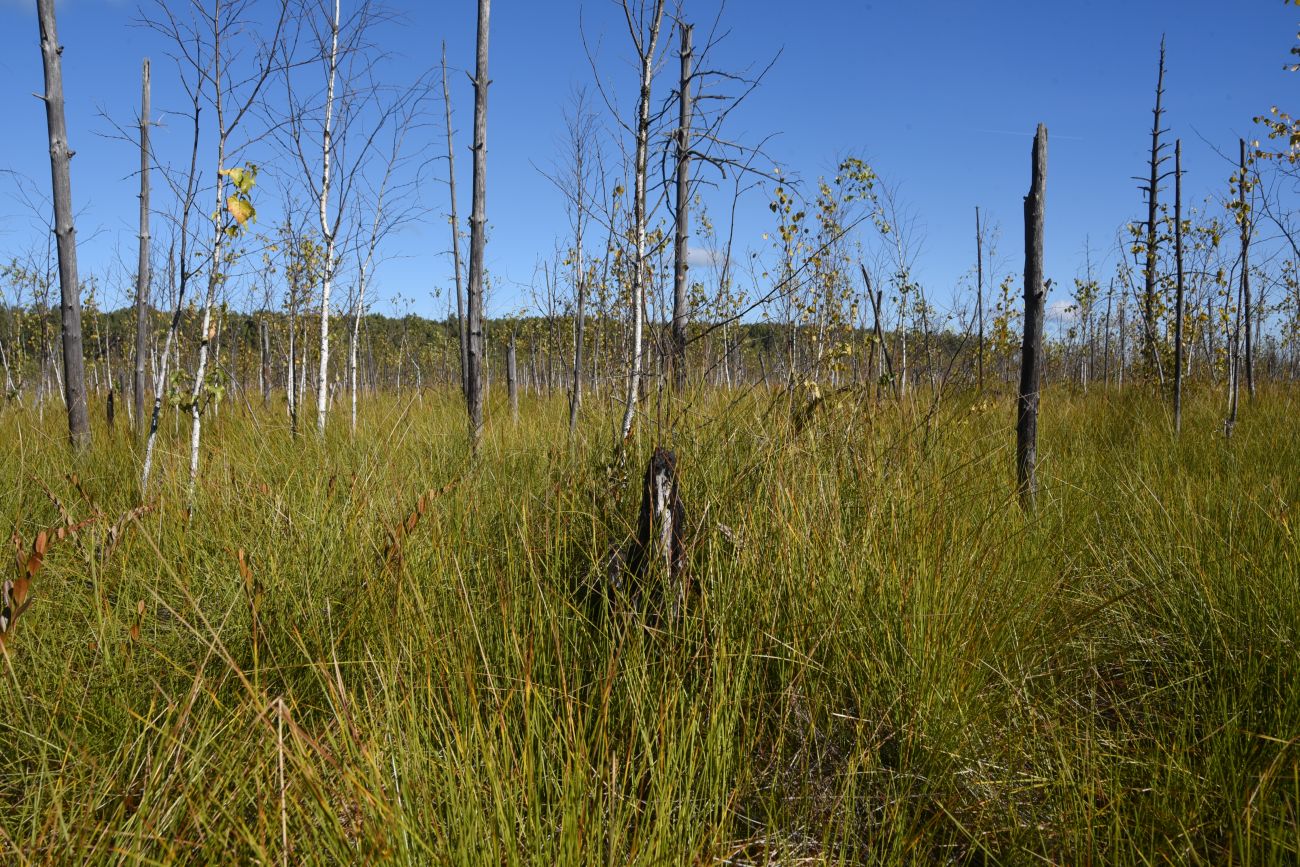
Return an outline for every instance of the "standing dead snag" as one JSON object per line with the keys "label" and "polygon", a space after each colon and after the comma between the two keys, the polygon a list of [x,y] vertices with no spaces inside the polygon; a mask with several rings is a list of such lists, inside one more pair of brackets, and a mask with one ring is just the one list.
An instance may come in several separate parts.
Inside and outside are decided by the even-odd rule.
{"label": "standing dead snag", "polygon": [[1249,276],[1249,255],[1252,227],[1250,211],[1246,196],[1251,186],[1248,176],[1248,166],[1245,140],[1241,138],[1238,183],[1238,215],[1240,227],[1241,247],[1240,286],[1242,305],[1240,318],[1244,317],[1244,366],[1248,393],[1252,400],[1255,396],[1255,386],[1253,366],[1252,325],[1252,300]]}
{"label": "standing dead snag", "polygon": [[1020,388],[1017,403],[1017,488],[1024,506],[1032,509],[1037,490],[1036,467],[1037,428],[1043,347],[1044,302],[1046,292],[1043,279],[1043,235],[1045,204],[1045,182],[1047,151],[1047,132],[1044,124],[1039,124],[1033,141],[1031,189],[1024,200],[1025,246],[1024,293],[1025,301]]}
{"label": "standing dead snag", "polygon": [[[632,26],[634,44],[639,60],[639,94],[635,135],[633,214],[635,245],[635,258],[632,264],[632,335],[627,396],[620,432],[619,443],[626,443],[631,434],[642,385],[644,311],[649,265],[647,230],[647,168],[651,121],[651,91],[665,0],[655,0],[648,11],[648,22],[644,28]],[[635,20],[630,0],[624,0],[623,8],[630,26]],[[639,11],[647,12],[643,4]]]}
{"label": "standing dead snag", "polygon": [[448,177],[450,208],[449,219],[451,227],[457,323],[461,373],[461,383],[462,393],[468,395],[468,351],[465,316],[465,305],[459,235],[460,231],[458,218],[455,179],[455,168],[451,104],[447,76],[445,41],[442,46],[442,85],[445,111],[448,157]]}
{"label": "standing dead snag", "polygon": [[975,212],[975,235],[977,259],[977,290],[976,307],[977,329],[977,356],[976,360],[977,376],[977,391],[982,393],[984,382],[984,348],[985,344],[984,325],[983,276],[983,236],[980,215],[980,209],[976,205]]}
{"label": "standing dead snag", "polygon": [[1150,153],[1148,165],[1149,177],[1141,187],[1147,198],[1148,211],[1143,246],[1145,255],[1143,305],[1143,343],[1148,375],[1160,375],[1160,361],[1157,343],[1157,315],[1156,306],[1157,268],[1159,236],[1157,230],[1159,187],[1162,177],[1161,166],[1167,158],[1161,152],[1168,146],[1161,143],[1163,109],[1162,104],[1165,67],[1165,41],[1162,36],[1160,48]]}
{"label": "standing dead snag", "polygon": [[466,391],[471,447],[476,454],[483,434],[483,380],[484,356],[483,313],[484,253],[486,234],[486,158],[489,32],[490,0],[479,0],[476,63],[475,75],[473,79],[474,93],[472,200],[470,223],[470,257],[468,275],[468,339]]}
{"label": "standing dead snag", "polygon": [[683,24],[681,28],[680,43],[679,125],[676,146],[676,207],[674,241],[674,283],[670,363],[673,385],[680,392],[686,387],[686,377],[688,250],[690,198],[690,174],[691,152],[690,130],[692,107],[691,94],[693,25]]}
{"label": "standing dead snag", "polygon": [[519,421],[519,414],[517,372],[517,359],[516,336],[512,330],[507,346],[506,366],[507,390],[512,419],[515,424]]}
{"label": "standing dead snag", "polygon": [[1176,275],[1175,334],[1173,407],[1175,434],[1181,433],[1182,386],[1183,369],[1183,339],[1185,292],[1181,180],[1181,139],[1175,141],[1175,241]]}
{"label": "standing dead snag", "polygon": [[139,127],[140,141],[140,192],[138,246],[138,263],[136,285],[136,339],[132,391],[133,409],[133,423],[139,433],[145,432],[144,411],[147,348],[149,330],[150,252],[150,181],[149,177],[150,161],[149,129],[150,125],[150,62],[146,57],[142,66],[142,91]]}
{"label": "standing dead snag", "polygon": [[662,586],[674,590],[670,613],[673,618],[680,613],[686,601],[688,582],[685,537],[685,511],[679,493],[675,453],[657,446],[647,465],[642,486],[642,496],[635,535],[624,552],[615,552],[609,567],[609,582],[615,591],[625,591],[635,599],[640,598],[644,590],[651,589],[651,595]]}
{"label": "standing dead snag", "polygon": [[45,92],[42,98],[45,103],[51,168],[54,222],[61,293],[61,320],[65,399],[71,444],[78,449],[88,447],[91,437],[86,400],[80,293],[77,264],[74,217],[71,198],[70,163],[73,153],[68,144],[64,107],[61,62],[62,49],[57,40],[54,0],[37,0],[38,19],[45,80]]}

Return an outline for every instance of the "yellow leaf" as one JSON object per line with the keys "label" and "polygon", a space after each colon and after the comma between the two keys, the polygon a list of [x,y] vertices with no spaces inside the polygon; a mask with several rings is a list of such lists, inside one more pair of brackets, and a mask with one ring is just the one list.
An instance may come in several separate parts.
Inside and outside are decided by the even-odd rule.
{"label": "yellow leaf", "polygon": [[247,195],[255,183],[256,169],[251,168],[236,167],[232,168],[219,170],[219,174],[226,176],[241,194]]}
{"label": "yellow leaf", "polygon": [[252,203],[233,195],[227,198],[227,208],[232,217],[242,226],[256,215]]}

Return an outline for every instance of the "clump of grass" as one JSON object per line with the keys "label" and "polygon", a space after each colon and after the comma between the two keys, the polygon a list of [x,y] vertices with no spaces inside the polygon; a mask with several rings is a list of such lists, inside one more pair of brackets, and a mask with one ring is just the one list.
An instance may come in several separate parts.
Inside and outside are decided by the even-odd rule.
{"label": "clump of grass", "polygon": [[[187,516],[184,431],[160,437],[157,501],[138,502],[136,455],[125,431],[98,430],[93,452],[70,459],[54,413],[6,410],[0,439],[20,446],[0,468],[0,504],[23,539],[67,522],[56,503],[89,502],[106,517],[45,555],[19,631],[6,644],[0,706],[0,851],[13,863],[934,863],[1290,863],[1300,854],[1300,556],[1294,395],[1264,392],[1225,441],[1210,396],[1188,396],[1181,439],[1150,395],[1057,392],[1044,398],[1040,506],[1028,516],[1014,504],[1009,401],[949,397],[938,407],[829,403],[796,427],[764,399],[700,395],[692,421],[672,434],[692,523],[691,573],[700,594],[678,620],[658,624],[589,590],[611,545],[631,534],[637,497],[623,495],[602,417],[583,419],[590,437],[567,448],[564,400],[527,400],[517,426],[500,410],[474,463],[465,451],[463,410],[454,392],[372,399],[353,438],[343,428],[294,441],[278,414],[236,406],[211,422],[193,516]],[[644,459],[661,434],[648,424],[629,452]]]}

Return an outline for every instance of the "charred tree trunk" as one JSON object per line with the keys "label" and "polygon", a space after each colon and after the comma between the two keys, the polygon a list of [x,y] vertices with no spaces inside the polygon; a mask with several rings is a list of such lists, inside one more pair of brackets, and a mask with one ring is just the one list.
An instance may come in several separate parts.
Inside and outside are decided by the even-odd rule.
{"label": "charred tree trunk", "polygon": [[54,0],[37,0],[38,20],[45,81],[44,101],[46,110],[51,169],[54,221],[61,292],[61,322],[64,369],[63,383],[71,444],[79,450],[89,446],[91,437],[86,396],[80,294],[70,176],[70,161],[74,152],[69,148],[65,120],[60,47],[57,38]]}
{"label": "charred tree trunk", "polygon": [[133,422],[141,433],[145,430],[144,413],[150,284],[150,169],[149,138],[151,89],[150,60],[144,59],[142,69],[141,113],[139,125],[140,143],[140,176],[139,241],[136,294],[136,337],[133,382]]}
{"label": "charred tree trunk", "polygon": [[677,133],[676,204],[674,251],[674,286],[672,320],[672,346],[670,365],[674,387],[680,392],[686,387],[688,249],[690,202],[691,128],[692,106],[691,87],[693,25],[682,25],[680,48],[679,121]]}
{"label": "charred tree trunk", "polygon": [[685,510],[680,496],[675,453],[657,446],[647,464],[642,485],[642,496],[635,535],[625,549],[615,548],[609,561],[608,574],[611,590],[628,595],[634,603],[650,597],[651,606],[656,606],[663,590],[672,593],[668,614],[673,620],[682,612],[689,588],[685,534]]}
{"label": "charred tree trunk", "polygon": [[1036,465],[1037,451],[1037,427],[1043,354],[1043,334],[1045,291],[1043,275],[1043,241],[1045,206],[1045,183],[1047,152],[1047,130],[1039,123],[1033,144],[1031,188],[1024,201],[1025,247],[1024,290],[1024,334],[1022,346],[1021,376],[1017,406],[1017,485],[1022,504],[1027,508],[1033,508],[1037,491]]}
{"label": "charred tree trunk", "polygon": [[484,422],[483,415],[483,266],[485,242],[486,157],[489,29],[490,0],[478,0],[478,20],[476,62],[474,85],[473,179],[468,297],[468,346],[466,399],[469,418],[471,447],[476,451],[482,436]]}

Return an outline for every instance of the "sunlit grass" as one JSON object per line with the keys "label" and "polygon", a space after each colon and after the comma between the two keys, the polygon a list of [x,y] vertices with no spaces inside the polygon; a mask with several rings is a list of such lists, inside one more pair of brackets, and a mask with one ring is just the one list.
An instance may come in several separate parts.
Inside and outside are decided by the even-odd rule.
{"label": "sunlit grass", "polygon": [[[365,399],[355,438],[340,407],[325,440],[290,437],[283,411],[231,399],[208,426],[194,515],[186,519],[186,428],[167,421],[149,512],[106,554],[106,526],[139,502],[137,457],[126,430],[99,427],[91,454],[70,458],[57,408],[0,410],[0,508],[24,539],[63,521],[45,486],[77,521],[101,509],[105,518],[50,551],[7,649],[0,707],[0,847],[13,863],[824,863],[1292,863],[1300,854],[1300,459],[1294,395],[1277,389],[1247,405],[1231,440],[1222,437],[1219,396],[1191,395],[1178,442],[1165,409],[1147,394],[1045,395],[1039,508],[1027,517],[1013,498],[1011,401],[827,405],[797,432],[781,399],[697,396],[672,437],[645,422],[624,468],[612,463],[611,419],[593,412],[570,447],[564,398],[524,400],[519,425],[497,404],[479,462],[469,462],[463,408],[451,392]],[[676,448],[692,536],[692,577],[700,590],[679,622],[650,624],[601,592],[602,559],[633,525],[640,465],[659,438]],[[426,509],[391,552],[390,531],[427,492]]]}

